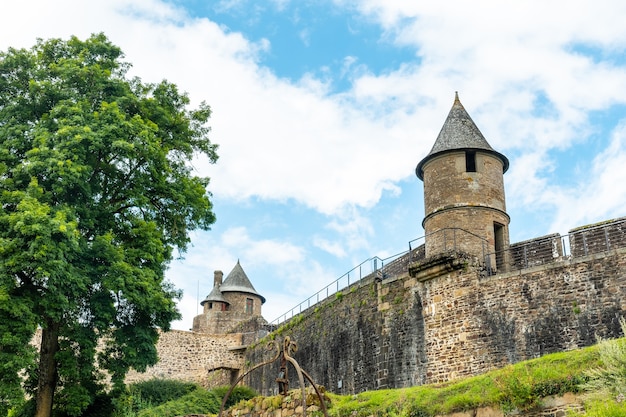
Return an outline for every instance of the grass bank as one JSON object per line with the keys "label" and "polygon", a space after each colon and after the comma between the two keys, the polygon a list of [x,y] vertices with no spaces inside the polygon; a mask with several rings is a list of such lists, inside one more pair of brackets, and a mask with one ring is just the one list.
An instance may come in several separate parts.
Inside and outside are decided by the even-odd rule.
{"label": "grass bank", "polygon": [[400,389],[363,392],[359,394],[342,396],[330,394],[332,405],[331,414],[338,417],[350,416],[361,417],[373,415],[382,416],[431,416],[475,409],[481,407],[496,407],[508,412],[514,409],[523,411],[532,409],[540,405],[543,398],[552,395],[561,395],[568,392],[579,393],[587,380],[586,371],[600,366],[600,357],[597,346],[574,351],[551,354],[540,358],[522,362],[478,376],[442,384],[437,384]]}

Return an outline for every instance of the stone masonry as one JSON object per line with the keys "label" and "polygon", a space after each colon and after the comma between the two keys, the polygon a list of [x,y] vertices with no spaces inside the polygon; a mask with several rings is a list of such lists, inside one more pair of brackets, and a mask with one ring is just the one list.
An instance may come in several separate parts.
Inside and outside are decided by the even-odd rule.
{"label": "stone masonry", "polygon": [[149,367],[145,373],[130,371],[125,382],[130,383],[154,378],[173,379],[199,383],[204,386],[227,385],[231,383],[233,378],[243,366],[242,334],[235,334],[213,335],[183,331],[174,330],[160,334],[157,346],[159,361],[155,366]]}

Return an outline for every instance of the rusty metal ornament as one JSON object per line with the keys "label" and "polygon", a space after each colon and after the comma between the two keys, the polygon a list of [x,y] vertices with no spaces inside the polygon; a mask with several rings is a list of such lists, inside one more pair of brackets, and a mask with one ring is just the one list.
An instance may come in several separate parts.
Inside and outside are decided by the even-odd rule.
{"label": "rusty metal ornament", "polygon": [[289,385],[288,374],[286,363],[289,362],[297,372],[299,382],[302,395],[302,416],[306,417],[306,395],[304,379],[308,380],[315,392],[320,402],[320,406],[323,412],[325,417],[328,417],[326,406],[322,396],[309,374],[300,367],[298,363],[291,355],[297,351],[297,343],[288,336],[283,339],[282,348],[279,348],[279,344],[274,340],[268,342],[266,349],[269,351],[276,349],[276,354],[270,359],[254,366],[242,375],[233,383],[223,399],[218,417],[221,417],[226,403],[234,388],[249,374],[253,371],[262,367],[270,364],[280,359],[281,361],[281,373],[284,369],[284,374],[279,373],[279,377],[275,380],[279,385],[279,389],[281,395],[287,395]]}

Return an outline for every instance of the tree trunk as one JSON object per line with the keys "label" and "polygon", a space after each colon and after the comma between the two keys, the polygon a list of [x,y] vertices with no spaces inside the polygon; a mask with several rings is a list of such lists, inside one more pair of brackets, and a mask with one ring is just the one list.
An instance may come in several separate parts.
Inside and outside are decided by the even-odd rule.
{"label": "tree trunk", "polygon": [[58,343],[60,323],[48,319],[46,327],[42,329],[42,337],[40,349],[39,368],[39,375],[36,402],[36,412],[35,417],[50,417],[52,412],[53,399],[57,381],[57,365],[55,356],[59,349],[59,343]]}

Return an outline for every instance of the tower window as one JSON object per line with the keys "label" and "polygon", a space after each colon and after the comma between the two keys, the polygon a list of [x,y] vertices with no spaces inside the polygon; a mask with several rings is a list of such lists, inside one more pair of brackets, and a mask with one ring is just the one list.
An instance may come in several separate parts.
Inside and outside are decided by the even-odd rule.
{"label": "tower window", "polygon": [[474,151],[466,151],[465,153],[466,165],[466,172],[476,172],[476,152]]}
{"label": "tower window", "polygon": [[503,268],[504,264],[504,236],[505,226],[501,224],[494,222],[494,245],[496,261],[496,268],[499,269]]}
{"label": "tower window", "polygon": [[253,299],[249,298],[247,298],[246,301],[246,313],[248,314],[252,314],[254,305]]}

